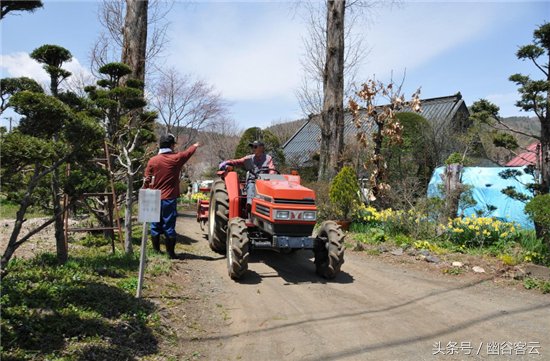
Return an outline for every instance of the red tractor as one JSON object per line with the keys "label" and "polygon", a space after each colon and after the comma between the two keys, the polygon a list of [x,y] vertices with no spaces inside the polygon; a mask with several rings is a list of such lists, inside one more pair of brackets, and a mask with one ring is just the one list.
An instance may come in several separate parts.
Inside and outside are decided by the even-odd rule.
{"label": "red tractor", "polygon": [[248,270],[248,260],[250,252],[257,249],[268,249],[288,253],[298,249],[311,249],[314,253],[317,274],[328,279],[334,278],[339,272],[344,260],[344,235],[339,226],[333,221],[327,221],[321,224],[316,235],[312,236],[317,218],[317,210],[315,204],[315,192],[301,185],[299,175],[263,174],[256,175],[255,186],[256,191],[251,206],[247,208],[244,183],[239,181],[238,174],[229,166],[225,171],[218,172],[220,178],[214,181],[210,195],[208,218],[208,238],[211,249],[216,252],[227,256],[228,275],[233,279],[240,279]]}

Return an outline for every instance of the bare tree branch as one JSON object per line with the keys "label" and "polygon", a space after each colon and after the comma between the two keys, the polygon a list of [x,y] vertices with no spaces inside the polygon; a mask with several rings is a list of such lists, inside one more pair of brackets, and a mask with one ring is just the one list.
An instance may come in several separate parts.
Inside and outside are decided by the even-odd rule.
{"label": "bare tree branch", "polygon": [[203,81],[194,79],[189,75],[181,75],[176,69],[172,68],[162,72],[154,84],[150,104],[158,113],[160,119],[168,131],[175,135],[181,146],[186,147],[195,142],[198,133],[212,122],[226,117],[228,113],[228,104],[214,88]]}
{"label": "bare tree branch", "polygon": [[[123,43],[123,33],[126,9],[126,5],[124,1],[111,0],[102,0],[99,6],[97,16],[104,30],[99,34],[98,38],[92,47],[89,54],[92,73],[97,76],[96,72],[99,67],[108,63],[120,61],[120,56]],[[159,67],[156,62],[166,47],[169,41],[167,31],[170,24],[165,18],[172,9],[174,2],[162,0],[150,0],[148,3],[148,23],[146,61],[147,65],[146,70],[148,76],[158,71]]]}

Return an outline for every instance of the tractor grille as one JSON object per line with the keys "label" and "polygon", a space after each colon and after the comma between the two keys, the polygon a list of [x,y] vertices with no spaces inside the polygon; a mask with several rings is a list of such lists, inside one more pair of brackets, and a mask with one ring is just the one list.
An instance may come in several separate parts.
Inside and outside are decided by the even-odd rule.
{"label": "tractor grille", "polygon": [[280,236],[299,237],[306,237],[311,236],[312,232],[313,232],[314,224],[309,225],[307,224],[279,224],[275,223],[273,226],[274,230],[273,231],[275,235]]}
{"label": "tractor grille", "polygon": [[274,198],[274,203],[279,204],[291,204],[310,205],[315,205],[315,200],[313,199],[290,199],[276,198],[275,200]]}
{"label": "tractor grille", "polygon": [[270,216],[270,209],[267,207],[262,205],[256,204],[256,212],[257,212],[268,217]]}

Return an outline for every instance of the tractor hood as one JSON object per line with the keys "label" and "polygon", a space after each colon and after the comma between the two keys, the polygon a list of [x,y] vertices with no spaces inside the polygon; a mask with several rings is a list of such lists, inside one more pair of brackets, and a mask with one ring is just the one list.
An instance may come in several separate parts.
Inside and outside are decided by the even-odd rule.
{"label": "tractor hood", "polygon": [[266,176],[256,180],[256,194],[262,199],[277,203],[310,204],[315,204],[315,193],[314,191],[299,184],[299,177],[276,175],[272,175]]}

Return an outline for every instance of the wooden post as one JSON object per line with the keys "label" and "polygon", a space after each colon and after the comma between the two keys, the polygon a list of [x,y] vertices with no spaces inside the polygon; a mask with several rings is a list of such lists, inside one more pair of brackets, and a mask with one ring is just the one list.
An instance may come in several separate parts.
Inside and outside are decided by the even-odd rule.
{"label": "wooden post", "polygon": [[141,298],[141,294],[143,283],[144,273],[146,261],[146,247],[148,232],[147,222],[143,222],[143,228],[141,244],[141,248],[139,269],[138,282],[136,296],[137,298]]}
{"label": "wooden post", "polygon": [[143,282],[146,259],[146,246],[148,235],[148,227],[147,229],[148,222],[160,222],[161,206],[161,190],[140,189],[138,203],[139,207],[138,222],[143,222],[143,227],[140,256],[140,260],[138,280],[138,285],[136,295],[137,299],[141,297],[141,291],[143,286]]}

